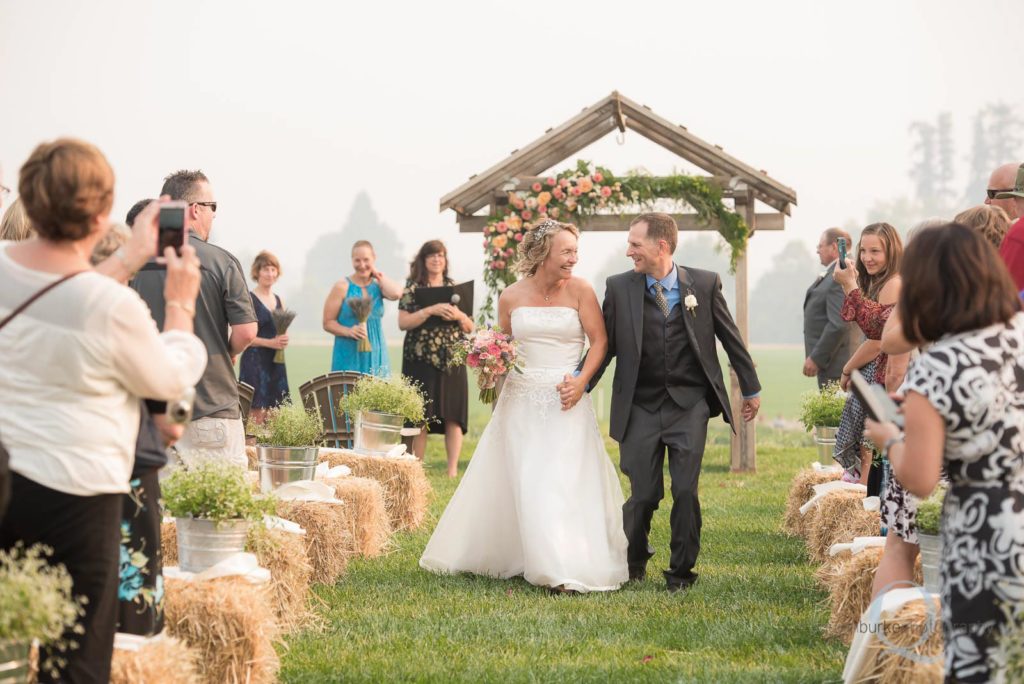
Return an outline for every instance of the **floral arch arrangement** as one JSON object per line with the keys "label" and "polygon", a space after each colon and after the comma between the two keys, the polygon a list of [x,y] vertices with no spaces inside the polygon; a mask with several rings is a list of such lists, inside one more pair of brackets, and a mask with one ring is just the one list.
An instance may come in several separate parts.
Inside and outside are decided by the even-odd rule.
{"label": "floral arch arrangement", "polygon": [[657,177],[635,173],[616,178],[608,169],[580,160],[575,167],[533,183],[529,189],[508,192],[508,203],[498,214],[490,218],[485,228],[483,245],[485,250],[484,279],[488,289],[488,296],[480,311],[481,322],[494,318],[496,298],[504,288],[518,279],[514,269],[518,245],[534,224],[546,218],[575,223],[581,218],[609,210],[624,214],[628,210],[654,210],[656,204],[667,202],[692,207],[700,219],[708,223],[717,221],[718,229],[731,248],[731,267],[733,271],[746,246],[748,229],[742,218],[723,204],[721,190],[700,177],[679,174]]}

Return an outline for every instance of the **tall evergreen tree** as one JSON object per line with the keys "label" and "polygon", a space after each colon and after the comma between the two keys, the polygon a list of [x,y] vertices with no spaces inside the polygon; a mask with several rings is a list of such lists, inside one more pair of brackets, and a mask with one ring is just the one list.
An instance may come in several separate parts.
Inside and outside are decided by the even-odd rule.
{"label": "tall evergreen tree", "polygon": [[765,344],[800,344],[803,340],[803,303],[807,289],[814,281],[822,268],[803,240],[791,240],[776,257],[770,270],[764,273],[750,292],[749,323],[751,342]]}
{"label": "tall evergreen tree", "polygon": [[934,202],[939,181],[937,170],[936,140],[937,134],[935,125],[922,121],[915,121],[910,124],[909,129],[910,134],[916,138],[912,152],[912,164],[909,174],[915,185],[915,195],[919,202],[926,205]]}
{"label": "tall evergreen tree", "polygon": [[989,176],[994,167],[992,163],[992,154],[987,136],[986,115],[985,110],[980,110],[974,116],[972,122],[972,139],[971,150],[968,158],[969,168],[963,203],[966,207],[981,203],[984,199]]}

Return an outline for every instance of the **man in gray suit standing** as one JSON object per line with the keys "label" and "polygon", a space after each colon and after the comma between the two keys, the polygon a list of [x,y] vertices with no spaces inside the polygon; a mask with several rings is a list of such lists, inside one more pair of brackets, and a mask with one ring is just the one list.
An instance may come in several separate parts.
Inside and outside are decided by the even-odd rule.
{"label": "man in gray suit standing", "polygon": [[808,377],[817,377],[819,388],[832,381],[839,381],[844,366],[857,346],[856,327],[842,319],[840,314],[844,299],[844,292],[832,276],[839,258],[838,239],[845,238],[848,252],[852,255],[854,250],[849,234],[838,228],[829,228],[822,234],[817,247],[817,252],[822,265],[828,268],[807,290],[804,305],[804,341],[806,357],[802,373]]}
{"label": "man in gray suit standing", "polygon": [[[753,363],[729,311],[717,273],[672,263],[679,233],[674,219],[665,213],[651,213],[638,215],[630,224],[627,254],[634,262],[634,270],[608,278],[603,307],[609,347],[603,364],[590,383],[594,387],[613,356],[616,362],[612,389],[610,435],[620,444],[620,468],[630,478],[631,493],[623,508],[624,529],[628,542],[627,558],[630,580],[642,580],[654,551],[648,541],[652,517],[664,495],[663,469],[667,451],[672,497],[669,569],[664,573],[669,593],[687,589],[698,579],[694,569],[700,548],[701,516],[698,485],[709,419],[720,414],[734,427],[737,420],[753,421],[759,409],[761,388]],[[733,416],[715,341],[720,341],[738,377],[743,397],[742,416]]]}

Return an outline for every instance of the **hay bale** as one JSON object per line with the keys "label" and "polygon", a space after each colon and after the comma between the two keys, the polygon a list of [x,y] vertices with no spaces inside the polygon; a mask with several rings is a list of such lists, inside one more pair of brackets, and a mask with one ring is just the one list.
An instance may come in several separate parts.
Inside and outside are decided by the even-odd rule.
{"label": "hay bale", "polygon": [[178,566],[178,554],[176,528],[174,520],[169,520],[161,523],[160,531],[161,537],[162,562],[163,566]]}
{"label": "hay bale", "polygon": [[[932,606],[927,608],[924,598],[908,602],[899,608],[896,614],[881,621],[880,630],[885,640],[877,638],[870,641],[858,681],[875,681],[890,684],[909,684],[942,683],[944,676],[943,638],[941,610],[938,599],[932,599]],[[905,653],[914,654],[914,659],[906,657]],[[893,650],[893,647],[903,649],[903,653]],[[932,624],[928,624],[929,619],[933,620]]]}
{"label": "hay bale", "polygon": [[841,473],[825,472],[819,472],[812,469],[805,469],[798,472],[794,479],[788,494],[783,524],[783,531],[792,536],[804,536],[804,516],[800,515],[799,508],[813,497],[813,486],[836,480],[841,477]]}
{"label": "hay bale", "polygon": [[248,470],[258,470],[258,459],[256,446],[246,446],[245,448]]}
{"label": "hay bale", "polygon": [[280,662],[274,646],[280,634],[269,585],[256,585],[236,576],[206,581],[189,581],[168,579],[165,584],[165,625],[168,632],[198,650],[200,654],[200,672],[205,680],[222,684],[261,684],[275,682]]}
{"label": "hay bale", "polygon": [[303,536],[277,529],[268,530],[263,524],[251,527],[246,549],[256,555],[260,566],[268,569],[271,574],[270,587],[279,624],[284,631],[310,628],[318,624],[318,618],[310,606],[310,588],[313,569],[306,548],[305,540]]}
{"label": "hay bale", "polygon": [[352,534],[349,509],[342,505],[319,502],[279,501],[277,507],[277,515],[283,518],[297,523],[306,530],[306,535],[302,537],[312,569],[311,579],[314,583],[333,584],[345,573],[350,558],[356,555],[356,545]]}
{"label": "hay bale", "polygon": [[373,479],[351,476],[324,480],[324,483],[332,487],[337,497],[345,502],[345,507],[349,513],[350,531],[353,535],[358,553],[365,557],[377,557],[384,553],[391,540],[392,530],[391,522],[386,509],[384,489],[380,483]]}
{"label": "hay bale", "polygon": [[137,651],[115,648],[111,664],[110,684],[197,684],[201,681],[199,674],[199,652],[180,640],[162,633],[160,636],[149,641]]}
{"label": "hay bale", "polygon": [[[871,603],[874,578],[884,550],[882,547],[871,547],[841,562],[828,579],[830,618],[825,630],[827,636],[837,638],[847,645],[851,642],[853,634],[859,623],[861,616]],[[920,565],[920,559],[916,560],[914,581],[920,585],[923,581]]]}
{"label": "hay bale", "polygon": [[866,511],[863,506],[864,494],[852,491],[838,491],[825,496],[817,505],[817,511],[811,520],[807,530],[806,543],[810,560],[823,563],[828,557],[829,548],[836,543],[853,541],[856,536],[876,536],[880,531],[880,515],[878,511]]}
{"label": "hay bale", "polygon": [[363,455],[344,449],[320,448],[320,459],[331,466],[346,465],[351,469],[353,475],[377,480],[384,489],[386,506],[394,531],[419,529],[425,519],[432,489],[420,462],[416,460],[394,459]]}

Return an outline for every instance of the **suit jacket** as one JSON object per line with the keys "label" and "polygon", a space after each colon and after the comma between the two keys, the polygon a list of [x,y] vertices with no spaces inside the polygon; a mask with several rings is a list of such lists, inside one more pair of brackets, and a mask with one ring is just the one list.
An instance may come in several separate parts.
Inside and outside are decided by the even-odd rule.
{"label": "suit jacket", "polygon": [[[736,371],[743,396],[748,396],[760,392],[760,386],[753,363],[733,320],[722,292],[721,280],[716,272],[677,266],[681,299],[680,303],[689,341],[711,388],[707,397],[712,416],[723,414],[726,421],[733,424],[730,402],[717,354],[716,337],[721,341],[732,366]],[[624,437],[634,397],[641,355],[646,275],[631,271],[607,278],[603,309],[608,336],[608,353],[590,384],[595,387],[612,357],[617,359],[612,389],[610,436],[620,442]],[[698,301],[694,316],[685,307],[685,297],[692,292]]]}
{"label": "suit jacket", "polygon": [[812,359],[825,377],[837,378],[841,375],[842,369],[857,346],[857,331],[853,325],[843,320],[840,313],[845,296],[841,286],[835,282],[832,276],[836,263],[826,270],[824,275],[816,280],[806,292],[803,311],[805,356]]}

